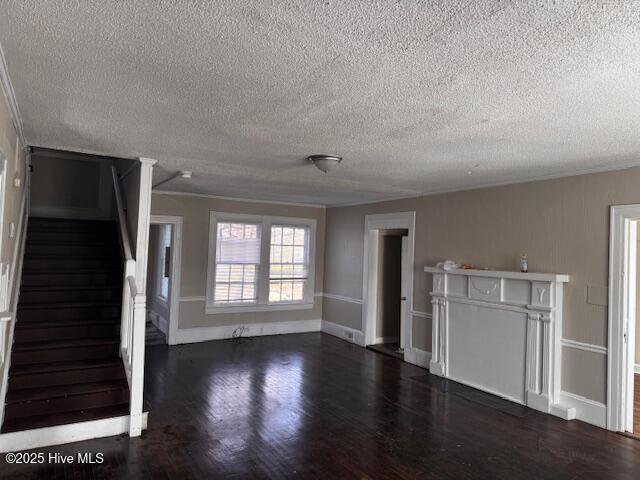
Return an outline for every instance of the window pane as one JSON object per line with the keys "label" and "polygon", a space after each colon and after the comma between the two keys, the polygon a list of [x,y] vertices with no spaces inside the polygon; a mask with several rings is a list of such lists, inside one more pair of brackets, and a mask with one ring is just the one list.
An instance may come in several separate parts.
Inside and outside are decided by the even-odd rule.
{"label": "window pane", "polygon": [[257,300],[257,271],[260,260],[261,225],[256,223],[220,222],[217,224],[216,257],[216,269],[214,295],[214,302],[219,304],[232,303],[251,303]]}
{"label": "window pane", "polygon": [[283,246],[282,249],[282,263],[293,263],[293,247],[291,246]]}
{"label": "window pane", "polygon": [[304,245],[305,243],[305,229],[300,228],[296,228],[295,231],[294,237],[294,241],[295,245]]}
{"label": "window pane", "polygon": [[286,227],[282,228],[282,244],[285,245],[293,245],[294,231],[294,229],[289,227]]}
{"label": "window pane", "polygon": [[294,283],[293,281],[293,287],[292,300],[295,301],[299,301],[303,300],[304,296],[304,282],[299,281],[295,281]]}
{"label": "window pane", "polygon": [[279,281],[270,281],[269,301],[272,302],[279,302],[281,299],[281,282]]}
{"label": "window pane", "polygon": [[308,246],[309,228],[305,227],[274,225],[271,230],[270,265],[269,271],[270,281],[270,287],[269,302],[281,302],[300,301],[304,300],[304,292],[308,270]]}
{"label": "window pane", "polygon": [[274,245],[280,245],[282,242],[282,228],[280,227],[274,227],[272,228],[271,239],[271,244]]}
{"label": "window pane", "polygon": [[284,301],[292,301],[293,297],[292,288],[293,286],[291,281],[283,281],[282,284],[282,294],[281,292],[282,297],[281,300]]}
{"label": "window pane", "polygon": [[228,301],[228,291],[229,285],[227,284],[216,284],[215,289],[215,295],[214,300],[217,302],[221,301],[224,302]]}
{"label": "window pane", "polygon": [[230,269],[230,265],[226,264],[218,264],[216,267],[216,282],[228,282],[229,280]]}

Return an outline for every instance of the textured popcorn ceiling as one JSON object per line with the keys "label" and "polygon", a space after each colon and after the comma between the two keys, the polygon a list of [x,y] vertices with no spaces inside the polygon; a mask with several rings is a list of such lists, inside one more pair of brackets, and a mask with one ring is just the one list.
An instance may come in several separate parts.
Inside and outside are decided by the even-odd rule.
{"label": "textured popcorn ceiling", "polygon": [[[567,174],[591,169],[620,167],[640,160],[640,0],[592,1],[361,1],[316,0],[140,1],[0,0],[0,36],[29,144],[123,156],[145,156],[159,159],[155,182],[177,169],[194,170],[192,181],[174,180],[161,188],[220,195],[335,205]],[[344,162],[327,176],[306,163],[305,157],[318,152],[343,155]]]}

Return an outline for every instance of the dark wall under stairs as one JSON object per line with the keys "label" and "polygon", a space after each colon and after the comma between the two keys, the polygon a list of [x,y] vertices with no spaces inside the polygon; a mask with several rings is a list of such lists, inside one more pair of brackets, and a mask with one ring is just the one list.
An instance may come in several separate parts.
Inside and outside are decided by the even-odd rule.
{"label": "dark wall under stairs", "polygon": [[7,432],[97,419],[128,414],[129,391],[122,361],[119,356],[122,279],[122,261],[115,222],[56,219],[29,218],[17,316],[2,431]]}

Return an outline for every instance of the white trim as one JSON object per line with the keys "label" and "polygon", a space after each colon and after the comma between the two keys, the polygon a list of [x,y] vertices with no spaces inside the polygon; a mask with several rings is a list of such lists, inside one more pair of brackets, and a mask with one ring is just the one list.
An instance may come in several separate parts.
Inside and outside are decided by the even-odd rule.
{"label": "white trim", "polygon": [[377,290],[377,268],[372,268],[377,265],[378,247],[378,238],[377,231],[381,229],[408,229],[408,243],[406,285],[406,295],[408,304],[405,310],[405,321],[401,325],[405,328],[401,335],[404,339],[405,350],[412,348],[413,302],[414,274],[415,216],[414,210],[406,212],[397,212],[384,214],[366,215],[364,225],[363,279],[362,320],[362,328],[365,338],[365,344],[369,345],[375,342],[376,336],[375,332],[377,315],[376,294],[371,295],[371,291]]}
{"label": "white trim", "polygon": [[251,203],[282,205],[301,207],[325,209],[325,205],[282,201],[275,201],[250,199],[235,197],[222,196],[207,194],[184,192],[161,190],[157,190],[153,189],[153,194],[164,195],[198,197],[218,200],[233,201]]}
{"label": "white trim", "polygon": [[[315,287],[316,241],[317,221],[313,218],[292,217],[261,215],[238,214],[222,212],[210,211],[207,269],[205,314],[242,313],[289,310],[307,310],[314,308]],[[215,305],[214,300],[216,269],[216,258],[217,224],[222,221],[232,221],[255,223],[260,224],[261,231],[260,240],[260,264],[258,268],[257,302],[252,304],[243,304]],[[268,299],[269,291],[270,240],[271,226],[280,224],[309,228],[308,247],[307,253],[308,259],[308,268],[306,284],[303,300],[298,302],[282,302],[270,303]]]}
{"label": "white trim", "polygon": [[569,339],[562,338],[561,341],[562,346],[585,351],[607,355],[607,347],[577,341]]}
{"label": "white trim", "polygon": [[8,285],[11,291],[8,299],[10,302],[10,312],[11,318],[8,325],[0,325],[0,328],[8,328],[5,339],[4,334],[0,336],[1,342],[6,342],[7,350],[2,349],[3,356],[0,359],[0,426],[4,419],[4,413],[5,401],[8,385],[8,374],[11,362],[11,348],[13,341],[20,285],[21,285],[22,268],[26,242],[26,232],[28,224],[28,218],[30,211],[30,179],[28,167],[30,157],[27,153],[25,166],[24,191],[23,189],[18,221],[17,234],[15,240],[9,275]]}
{"label": "white trim", "polygon": [[362,304],[362,300],[360,299],[349,297],[338,295],[326,293],[322,293],[321,296],[325,298],[346,302],[363,305]]}
{"label": "white trim", "polygon": [[176,337],[176,344],[194,343],[214,340],[229,339],[233,338],[235,332],[239,329],[243,329],[242,334],[243,337],[249,337],[298,333],[317,332],[321,330],[321,320],[306,320],[275,322],[238,324],[206,327],[196,327],[184,329],[178,329]]}
{"label": "white trim", "polygon": [[179,302],[206,302],[206,296],[186,296],[184,297],[177,298]]}
{"label": "white trim", "polygon": [[24,138],[22,118],[19,111],[15,93],[8,71],[6,59],[1,43],[0,46],[0,87],[2,88],[13,124],[20,142],[25,147],[27,143]]}
{"label": "white trim", "polygon": [[432,319],[432,314],[430,313],[420,311],[412,310],[411,313],[414,316],[427,319]]}
{"label": "white trim", "polygon": [[364,335],[361,331],[332,322],[326,320],[322,320],[321,328],[322,332],[334,336],[350,343],[353,343],[362,347],[365,347]]}
{"label": "white trim", "polygon": [[595,401],[579,395],[564,391],[561,391],[559,396],[560,404],[563,408],[563,411],[552,410],[553,414],[567,420],[577,419],[602,428],[606,428],[607,420],[607,408],[605,404]]}
{"label": "white trim", "polygon": [[640,374],[640,364],[635,364],[634,367],[634,374]]}
{"label": "white trim", "polygon": [[[127,415],[116,417],[41,428],[8,433],[0,434],[0,452],[14,452],[57,445],[123,434],[129,432],[130,417]],[[148,412],[143,412],[142,417],[142,428],[146,430],[148,422]]]}
{"label": "white trim", "polygon": [[630,361],[629,342],[625,342],[625,336],[634,333],[627,329],[636,330],[629,322],[635,323],[635,305],[629,305],[630,276],[631,270],[629,265],[630,235],[630,230],[640,218],[640,204],[611,206],[610,213],[609,266],[608,330],[607,383],[607,415],[606,428],[615,431],[631,431],[633,425],[628,425],[628,420],[633,407],[629,400],[628,390],[634,386],[628,384]]}
{"label": "white trim", "polygon": [[428,369],[430,364],[431,356],[431,352],[420,349],[413,347],[414,348],[405,349],[405,361],[423,368]]}
{"label": "white trim", "polygon": [[504,186],[543,181],[585,175],[623,170],[635,167],[640,166],[640,160],[636,160],[613,166],[607,166],[576,170],[571,172],[529,177],[524,179],[501,182],[492,182],[465,187],[455,187],[447,189],[437,190],[432,190],[410,195],[406,195],[376,200],[371,200],[332,205],[326,208],[338,208],[378,204],[400,200],[415,199],[419,199],[423,197],[475,190]]}
{"label": "white trim", "polygon": [[183,216],[151,215],[150,220],[150,224],[168,224],[172,225],[172,248],[170,292],[169,311],[167,343],[170,345],[175,345],[179,322],[179,307],[181,284],[181,264],[182,248],[183,226]]}

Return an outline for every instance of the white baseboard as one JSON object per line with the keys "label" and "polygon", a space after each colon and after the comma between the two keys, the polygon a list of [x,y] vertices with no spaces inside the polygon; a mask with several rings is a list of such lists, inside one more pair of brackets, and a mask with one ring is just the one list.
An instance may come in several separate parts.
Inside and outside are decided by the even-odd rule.
{"label": "white baseboard", "polygon": [[404,360],[408,363],[416,365],[420,367],[428,369],[431,358],[431,352],[422,350],[417,348],[406,348],[404,352]]}
{"label": "white baseboard", "polygon": [[[575,409],[575,418],[585,422],[602,428],[606,428],[606,416],[607,412],[606,405],[578,395],[569,392],[561,391],[560,394],[560,406],[570,409]],[[557,415],[557,412],[551,411],[556,415],[564,418],[562,415]]]}
{"label": "white baseboard", "polygon": [[365,345],[363,332],[355,329],[331,322],[322,319],[321,331],[323,332],[354,344],[364,347]]}
{"label": "white baseboard", "polygon": [[634,367],[634,373],[636,374],[640,374],[640,364],[635,364]]}
{"label": "white baseboard", "polygon": [[387,337],[376,337],[375,342],[376,344],[387,343],[399,343],[399,337],[397,336],[391,336]]}
{"label": "white baseboard", "polygon": [[155,312],[148,309],[147,313],[147,317],[155,327],[159,329],[163,334],[167,335],[169,323],[167,319]]}
{"label": "white baseboard", "polygon": [[247,337],[273,335],[298,333],[317,332],[321,330],[321,320],[308,320],[246,324],[229,325],[205,327],[197,327],[185,329],[178,329],[176,333],[176,344],[192,343],[232,338],[236,330],[243,328],[242,332],[242,336]]}
{"label": "white baseboard", "polygon": [[[129,415],[123,416],[56,426],[0,434],[0,452],[14,452],[81,441],[129,433]],[[142,418],[142,428],[146,430],[148,421],[148,412],[144,412]]]}

